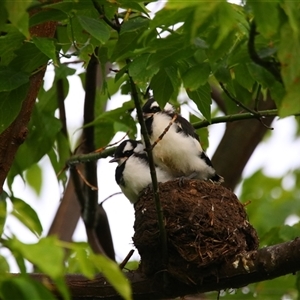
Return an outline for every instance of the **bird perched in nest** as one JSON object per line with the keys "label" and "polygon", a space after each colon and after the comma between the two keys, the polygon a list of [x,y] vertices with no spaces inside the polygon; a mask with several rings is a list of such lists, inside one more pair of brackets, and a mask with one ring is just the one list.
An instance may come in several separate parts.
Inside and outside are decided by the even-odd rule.
{"label": "bird perched in nest", "polygon": [[191,179],[210,180],[218,184],[223,182],[223,177],[217,174],[210,160],[202,149],[199,138],[192,125],[184,118],[176,112],[168,102],[162,111],[157,102],[151,97],[144,105],[142,109],[145,122],[148,133],[153,149],[153,153],[154,161],[158,166],[169,174],[174,177],[186,177]]}
{"label": "bird perched in nest", "polygon": [[[147,154],[144,149],[144,146],[141,142],[133,140],[125,140],[117,147],[114,154],[114,158],[109,161],[112,162],[117,162],[118,166],[115,172],[115,179],[117,183],[120,187],[125,196],[129,199],[131,203],[137,202],[139,194],[142,190],[152,183],[149,166]],[[157,166],[156,168],[157,182],[165,182],[174,179],[173,177]]]}

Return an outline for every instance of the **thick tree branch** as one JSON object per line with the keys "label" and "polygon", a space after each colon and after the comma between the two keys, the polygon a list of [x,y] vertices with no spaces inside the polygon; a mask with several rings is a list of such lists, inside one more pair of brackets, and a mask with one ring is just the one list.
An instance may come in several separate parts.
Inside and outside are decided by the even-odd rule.
{"label": "thick tree branch", "polygon": [[[33,107],[38,93],[42,83],[46,68],[46,65],[39,69],[40,70],[30,77],[30,83],[28,92],[26,97],[23,101],[21,109],[18,115],[11,125],[3,131],[0,135],[0,195],[3,190],[3,184],[5,180],[13,162],[16,153],[19,147],[25,140],[27,136],[28,130],[27,126],[30,119]],[[30,29],[31,36],[48,37],[53,37],[55,33],[57,22],[46,22],[48,23],[41,24]],[[59,2],[57,1],[51,1],[54,2]]]}
{"label": "thick tree branch", "polygon": [[[294,273],[300,270],[300,237],[294,240],[280,244],[263,248],[257,251],[241,254],[237,256],[233,259],[218,267],[216,271],[217,276],[204,277],[201,285],[189,286],[173,280],[168,281],[170,284],[167,289],[163,285],[161,278],[162,274],[158,274],[152,278],[146,278],[143,274],[137,271],[125,273],[132,285],[134,300],[158,299],[162,299],[212,291],[216,291],[231,288],[239,288],[252,283],[268,280],[285,275]],[[93,280],[89,280],[80,275],[67,275],[66,280],[74,300],[91,299],[107,299],[114,300],[121,299],[112,287],[107,283],[106,279],[100,276]],[[47,282],[46,277],[41,274],[31,274],[32,277],[39,281]],[[48,282],[53,288],[54,293],[58,293],[52,282]],[[201,277],[201,271],[199,271],[199,277]]]}

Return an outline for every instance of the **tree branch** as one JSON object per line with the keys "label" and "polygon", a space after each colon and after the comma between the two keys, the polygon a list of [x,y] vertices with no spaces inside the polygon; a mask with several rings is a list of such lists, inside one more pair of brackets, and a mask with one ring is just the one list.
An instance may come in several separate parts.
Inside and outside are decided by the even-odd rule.
{"label": "tree branch", "polygon": [[[125,273],[132,285],[134,300],[158,299],[173,298],[186,295],[232,288],[239,288],[252,283],[268,280],[285,275],[294,273],[300,270],[300,237],[288,242],[267,247],[251,252],[238,255],[233,259],[216,268],[216,276],[204,277],[201,285],[191,286],[186,285],[175,280],[171,280],[167,290],[163,284],[159,273],[152,278],[146,278],[139,270]],[[105,299],[116,300],[122,299],[107,282],[105,278],[100,276],[93,280],[89,280],[80,275],[66,275],[66,282],[70,289],[73,300],[92,299]],[[58,293],[54,285],[43,274],[31,274],[31,277],[39,281],[49,283],[55,294]],[[201,277],[201,272],[199,269],[199,277]]]}
{"label": "tree branch", "polygon": [[[213,124],[224,123],[228,123],[242,120],[257,119],[257,117],[251,113],[238,113],[240,114],[229,115],[218,117],[212,118],[210,123],[206,120],[196,122],[192,124],[196,130]],[[86,154],[81,154],[72,156],[68,161],[67,164],[70,167],[80,163],[84,163],[96,160],[103,158],[106,158],[113,155],[116,147],[112,147],[100,152],[94,152]],[[267,117],[265,118],[271,117],[278,116],[278,109],[270,109],[258,111],[260,117]]]}
{"label": "tree branch", "polygon": [[[37,73],[33,74],[30,78],[30,83],[28,92],[26,97],[23,101],[21,109],[19,113],[16,118],[9,127],[4,130],[0,135],[0,195],[3,190],[3,184],[5,180],[13,162],[16,153],[19,147],[25,140],[27,136],[28,132],[28,124],[36,98],[42,83],[45,72],[47,66],[45,64]],[[56,29],[57,23],[55,22],[47,22],[31,28],[30,31],[31,36],[48,37],[53,37]],[[59,1],[51,1],[53,3]],[[33,12],[34,14],[37,10]]]}
{"label": "tree branch", "polygon": [[141,127],[141,133],[144,139],[146,150],[148,157],[151,177],[152,183],[153,192],[153,196],[155,203],[157,215],[160,234],[161,243],[162,251],[162,263],[167,266],[168,257],[167,236],[165,227],[164,222],[163,209],[159,197],[159,191],[155,166],[152,151],[152,147],[147,131],[145,123],[143,117],[142,109],[140,103],[136,86],[132,78],[128,75],[130,80],[132,95],[135,105],[137,112],[138,120]]}

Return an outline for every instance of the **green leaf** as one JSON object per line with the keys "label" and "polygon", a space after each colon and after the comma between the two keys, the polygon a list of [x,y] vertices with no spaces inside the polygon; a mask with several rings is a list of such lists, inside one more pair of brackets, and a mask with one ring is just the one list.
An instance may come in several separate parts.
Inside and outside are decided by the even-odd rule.
{"label": "green leaf", "polygon": [[57,66],[58,64],[57,52],[55,42],[53,39],[46,38],[40,37],[33,37],[33,41],[37,48],[49,58],[53,60],[54,65]]}
{"label": "green leaf", "polygon": [[96,268],[101,272],[102,272],[109,282],[124,299],[128,300],[132,299],[131,292],[131,287],[128,280],[127,279],[122,272],[117,264],[111,260],[103,256],[99,255],[92,255],[92,257],[91,258]]}
{"label": "green leaf", "polygon": [[5,2],[10,22],[23,34],[24,34],[28,39],[30,35],[29,32],[29,15],[27,11],[27,8],[31,5],[32,1],[33,0],[24,0],[20,1],[16,0],[10,0]]}
{"label": "green leaf", "polygon": [[3,29],[6,33],[6,35],[1,35],[0,38],[0,55],[1,59],[0,63],[1,65],[5,65],[7,66],[10,62],[16,55],[15,51],[23,45],[24,39],[24,35],[23,35],[15,28],[10,24],[6,24]]}
{"label": "green leaf", "polygon": [[280,117],[284,117],[296,114],[299,114],[300,110],[299,101],[300,86],[298,82],[296,80],[295,82],[292,86],[291,84],[287,89],[286,93],[281,102],[281,106],[279,108],[279,115]]}
{"label": "green leaf", "polygon": [[[278,227],[283,225],[287,217],[293,214],[300,215],[300,203],[293,200],[296,198],[299,191],[298,185],[291,189],[285,190],[282,186],[282,181],[284,177],[269,177],[263,174],[260,169],[248,178],[244,180],[240,199],[242,202],[251,200],[251,203],[247,207],[247,212],[251,223],[257,231],[261,241],[261,246],[266,245],[266,244],[262,239],[263,235],[265,234],[274,227]],[[260,214],[256,213],[260,210]]]}
{"label": "green leaf", "polygon": [[299,237],[299,233],[300,225],[299,223],[296,224],[292,226],[286,225],[281,226],[280,231],[279,229],[279,233],[280,239],[281,237],[283,241],[289,241],[294,239],[298,237]]}
{"label": "green leaf", "polygon": [[96,19],[85,16],[79,16],[78,14],[77,18],[83,28],[89,33],[103,44],[107,42],[110,36],[110,31],[106,24],[102,21],[96,20]]}
{"label": "green leaf", "polygon": [[136,124],[131,115],[131,113],[134,109],[133,101],[128,101],[123,103],[122,107],[112,110],[106,111],[101,114],[91,123],[86,126],[94,125],[95,127],[96,141],[97,147],[102,147],[107,145],[117,131],[119,126],[115,126],[115,122],[116,123],[122,124],[124,129],[131,131],[131,134],[134,135],[136,134]]}
{"label": "green leaf", "polygon": [[17,116],[21,108],[22,103],[27,94],[28,88],[29,88],[29,84],[25,84],[9,92],[4,92],[0,93],[0,133],[2,133],[13,121]]}
{"label": "green leaf", "polygon": [[150,83],[150,86],[153,91],[153,95],[156,101],[163,107],[169,100],[174,91],[174,88],[171,80],[167,73],[165,68],[163,68],[155,75],[154,75]]}
{"label": "green leaf", "polygon": [[211,120],[211,107],[210,109],[211,103],[211,90],[210,86],[207,82],[206,84],[193,91],[187,90],[186,91],[190,99],[192,99],[195,103],[202,114],[206,119],[209,123]]}
{"label": "green leaf", "polygon": [[254,80],[250,74],[250,73],[246,65],[244,64],[238,64],[233,68],[234,76],[235,79],[238,83],[249,91],[252,91],[252,88],[254,84]]}
{"label": "green leaf", "polygon": [[111,56],[111,60],[114,61],[124,59],[130,56],[134,50],[138,49],[139,40],[143,32],[148,28],[149,20],[144,18],[139,17],[131,19],[124,23],[125,27],[122,30]]}
{"label": "green leaf", "polygon": [[[14,176],[21,173],[35,163],[37,163],[43,156],[47,154],[52,147],[55,141],[57,134],[61,129],[62,124],[59,120],[49,113],[40,111],[38,106],[35,106],[33,111],[29,125],[29,133],[25,141],[19,148],[17,153],[12,167],[10,171],[10,176]],[[23,158],[26,157],[26,160]]]}
{"label": "green leaf", "polygon": [[0,274],[1,274],[0,276],[5,275],[10,272],[10,267],[8,262],[6,258],[1,255],[0,256]]}
{"label": "green leaf", "polygon": [[270,38],[278,32],[279,20],[279,0],[267,1],[258,1],[250,0],[252,1],[248,1],[253,10],[254,15],[254,19],[257,25],[257,29],[259,33],[263,35],[266,38]]}
{"label": "green leaf", "polygon": [[59,242],[56,237],[50,236],[52,237],[42,238],[37,244],[25,244],[19,241],[15,238],[8,240],[9,247],[13,252],[18,253],[33,264],[43,273],[49,276],[55,283],[65,299],[69,299],[69,295],[64,280],[64,266],[63,262],[65,254],[63,248],[59,244]]}
{"label": "green leaf", "polygon": [[43,229],[37,214],[35,210],[32,207],[22,200],[17,198],[12,198],[13,208],[13,210],[11,214],[14,216],[22,223],[34,234],[38,237],[42,234]]}
{"label": "green leaf", "polygon": [[39,24],[44,23],[48,21],[63,21],[67,19],[68,18],[67,14],[60,10],[52,9],[48,9],[46,10],[41,10],[36,13],[32,16],[30,18],[29,23],[30,27],[35,26]]}
{"label": "green leaf", "polygon": [[150,56],[149,63],[147,67],[148,70],[153,69],[155,70],[159,68],[171,66],[176,61],[185,59],[191,57],[194,53],[194,49],[190,45],[185,43],[181,38],[176,37],[176,40],[167,38],[156,44],[159,46],[156,52]]}
{"label": "green leaf", "polygon": [[26,171],[25,176],[26,182],[31,186],[37,195],[39,195],[42,187],[42,170],[38,164],[34,164]]}
{"label": "green leaf", "polygon": [[54,295],[42,284],[32,279],[28,276],[24,277],[12,277],[2,282],[1,287],[2,300],[20,299],[25,300],[52,300],[56,299]]}
{"label": "green leaf", "polygon": [[29,76],[27,73],[18,71],[8,67],[2,66],[0,66],[0,92],[6,91],[10,91],[19,87],[24,84],[29,82]]}
{"label": "green leaf", "polygon": [[255,80],[262,85],[263,88],[270,88],[275,83],[275,79],[273,75],[264,68],[254,63],[249,63],[248,65],[247,63],[247,67],[249,71],[249,72],[254,79]]}
{"label": "green leaf", "polygon": [[24,43],[22,46],[15,51],[16,57],[10,62],[10,66],[14,69],[30,73],[34,71],[42,66],[46,66],[47,62],[48,62],[49,58],[37,48],[35,44],[31,43]]}
{"label": "green leaf", "polygon": [[148,85],[150,79],[158,70],[158,68],[156,69],[153,68],[149,70],[147,69],[148,61],[149,63],[150,54],[143,54],[135,59],[131,62],[128,69],[129,73],[129,74],[133,79],[135,83],[136,84],[141,87],[144,87]]}
{"label": "green leaf", "polygon": [[296,38],[299,38],[299,24],[300,26],[299,18],[299,5],[298,1],[294,1],[284,0],[282,4],[281,2],[281,6],[285,12],[288,17],[289,25],[292,28],[291,32],[293,35],[294,33]]}
{"label": "green leaf", "polygon": [[82,274],[89,279],[93,279],[96,273],[96,269],[94,264],[92,260],[90,258],[92,252],[87,243],[72,243],[70,256],[68,260],[68,272],[71,273],[80,273]]}
{"label": "green leaf", "polygon": [[195,90],[206,83],[210,74],[211,70],[210,65],[207,63],[204,63],[190,67],[187,72],[184,73],[182,77],[183,83],[185,88],[191,91]]}

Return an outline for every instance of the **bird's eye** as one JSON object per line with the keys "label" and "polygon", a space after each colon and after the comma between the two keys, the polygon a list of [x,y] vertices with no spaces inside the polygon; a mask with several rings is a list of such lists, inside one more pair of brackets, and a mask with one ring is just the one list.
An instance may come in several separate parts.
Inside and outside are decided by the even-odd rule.
{"label": "bird's eye", "polygon": [[126,156],[130,156],[132,152],[131,150],[127,150],[129,151],[125,151],[124,154]]}
{"label": "bird's eye", "polygon": [[156,113],[157,112],[161,111],[159,107],[156,106],[152,108],[152,112]]}

